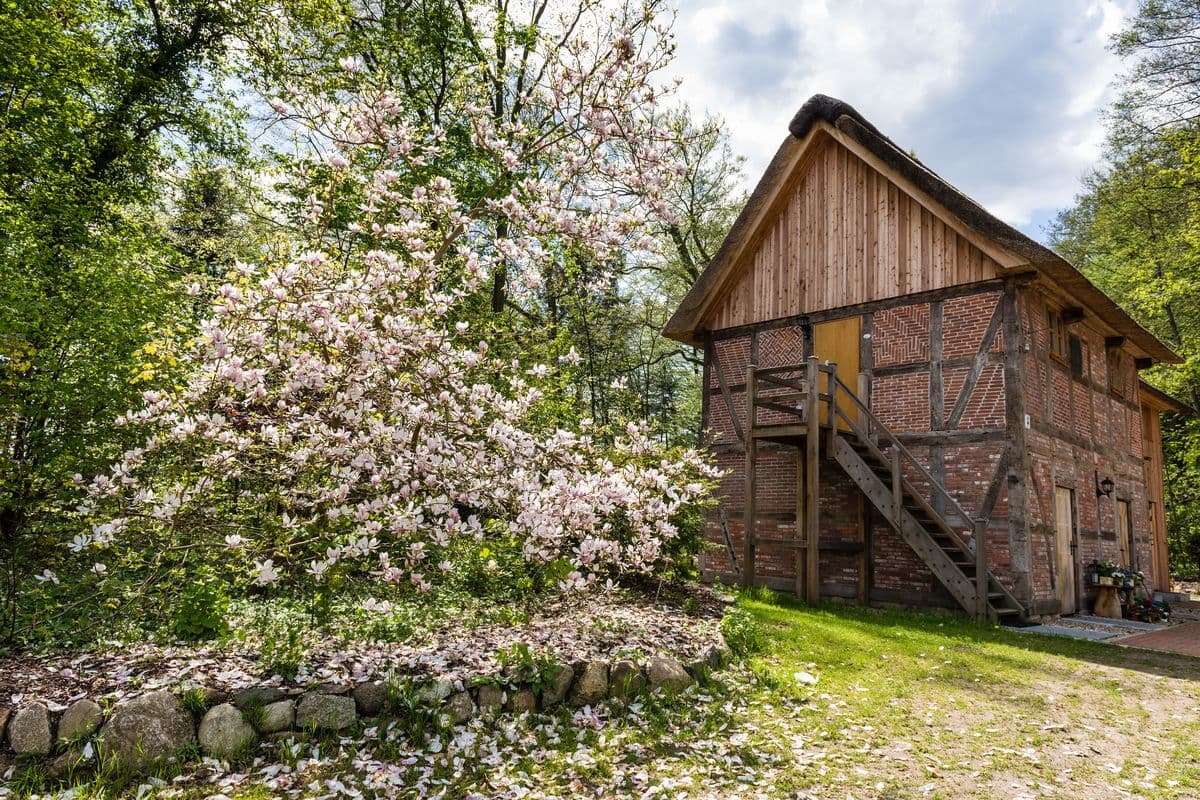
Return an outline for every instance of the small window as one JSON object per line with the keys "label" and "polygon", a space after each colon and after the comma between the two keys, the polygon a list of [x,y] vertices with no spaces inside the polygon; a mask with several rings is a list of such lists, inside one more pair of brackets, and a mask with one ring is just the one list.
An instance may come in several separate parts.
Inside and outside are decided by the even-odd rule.
{"label": "small window", "polygon": [[1112,393],[1121,396],[1125,395],[1125,360],[1122,351],[1116,348],[1110,348],[1107,352],[1107,361],[1108,383],[1109,388]]}
{"label": "small window", "polygon": [[1063,360],[1068,359],[1068,345],[1065,325],[1061,313],[1054,309],[1047,309],[1047,325],[1049,336],[1049,349],[1051,354]]}
{"label": "small window", "polygon": [[1084,373],[1084,360],[1081,339],[1077,336],[1073,335],[1069,335],[1068,339],[1070,368],[1073,375],[1077,377],[1082,377]]}

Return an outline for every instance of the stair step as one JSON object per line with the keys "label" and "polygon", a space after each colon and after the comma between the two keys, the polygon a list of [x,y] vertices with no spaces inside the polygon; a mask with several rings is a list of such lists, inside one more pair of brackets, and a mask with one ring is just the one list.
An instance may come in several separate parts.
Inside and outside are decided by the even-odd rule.
{"label": "stair step", "polygon": [[[991,617],[1008,625],[1020,623],[1024,612],[1018,607],[1010,607],[1014,602],[990,571],[978,576],[974,555],[965,548],[957,528],[953,530],[942,514],[929,510],[930,506],[916,488],[904,487],[900,498],[892,498],[893,475],[891,453],[878,454],[869,442],[842,435],[840,444],[847,445],[857,458],[857,467],[848,462],[843,462],[852,479],[861,483],[866,492],[866,482],[877,483],[874,491],[887,490],[885,495],[875,498],[897,501],[905,517],[916,522],[925,538],[925,544],[917,549],[926,549],[931,542],[941,550],[945,558],[939,558],[931,552],[926,560],[937,575],[936,563],[945,564],[947,558],[961,577],[946,575],[946,580],[960,582],[964,577],[973,587],[977,578],[987,578],[986,597]],[[888,501],[887,508],[881,507],[885,516],[889,518],[895,505]],[[973,600],[964,601],[964,606],[969,613],[973,610]],[[855,462],[855,457],[844,451],[845,455],[838,455],[839,462],[845,457]],[[917,535],[917,531],[905,531],[905,538]]]}

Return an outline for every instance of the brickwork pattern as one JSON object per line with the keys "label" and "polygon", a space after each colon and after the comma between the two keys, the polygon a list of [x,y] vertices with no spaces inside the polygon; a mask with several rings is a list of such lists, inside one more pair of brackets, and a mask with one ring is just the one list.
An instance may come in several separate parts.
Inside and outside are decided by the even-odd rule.
{"label": "brickwork pattern", "polygon": [[[727,386],[740,385],[744,383],[750,356],[750,339],[749,335],[738,337],[718,340],[713,343],[713,347]],[[709,389],[715,389],[719,387],[719,378],[716,364],[712,364],[709,373]]]}
{"label": "brickwork pattern", "polygon": [[801,363],[806,357],[805,341],[802,330],[797,326],[763,330],[759,334],[759,367],[772,367]]}
{"label": "brickwork pattern", "polygon": [[[1130,502],[1135,531],[1144,532],[1148,525],[1142,475],[1141,421],[1135,406],[1109,392],[1103,335],[1079,323],[1070,332],[1080,336],[1086,375],[1073,379],[1067,366],[1046,356],[1045,306],[1031,300],[1033,290],[1025,290],[1019,306],[1023,338],[1031,346],[1021,351],[1022,393],[1031,424],[1025,431],[1032,469],[1024,477],[1024,513],[1029,545],[1028,583],[1034,599],[1044,602],[1055,597],[1054,486],[1061,485],[1076,489],[1081,561],[1117,557],[1115,500],[1101,497],[1098,520],[1093,488],[1096,470],[1117,482],[1117,496]],[[871,377],[873,411],[896,432],[930,431],[930,304],[917,303],[872,312],[872,367],[883,372]],[[959,444],[951,440],[942,447],[941,475],[945,486],[970,514],[977,514],[988,495],[1006,446],[1005,442]],[[758,534],[770,538],[795,537],[795,450],[764,448],[760,456]],[[935,603],[946,596],[920,560],[876,514],[873,535],[874,588],[911,594],[929,592]],[[974,358],[1002,295],[993,290],[945,300],[942,307],[943,357],[947,360]],[[706,425],[718,433],[725,449],[718,460],[729,473],[721,485],[730,533],[740,559],[745,455],[737,448],[730,414],[719,392],[710,392]],[[986,349],[992,362],[984,365],[957,427],[964,429],[1002,429],[1007,422],[1002,335]],[[821,535],[830,541],[858,537],[858,491],[831,461],[822,470]],[[998,483],[987,536],[990,567],[1007,586],[1015,586],[1007,480]],[[715,342],[738,419],[745,420],[744,376],[750,353],[750,336],[746,335]],[[759,354],[764,366],[795,362],[803,357],[804,338],[798,325],[759,332]],[[765,545],[757,551],[760,573],[794,580],[795,550]],[[857,584],[857,557],[824,552],[821,566],[823,584]],[[970,373],[968,366],[943,366],[943,409],[948,418]],[[715,514],[708,531],[715,548],[705,559],[712,569],[728,570],[724,543]],[[1150,566],[1149,542],[1143,532],[1135,545],[1135,562],[1144,569]],[[929,468],[930,448],[910,447]],[[905,474],[920,490],[925,480],[912,469]],[[1131,366],[1122,379],[1130,392],[1136,378]],[[716,389],[715,370],[710,367],[710,387]]]}
{"label": "brickwork pattern", "polygon": [[929,360],[930,321],[928,304],[922,303],[878,311],[873,314],[874,332],[872,337],[874,366],[888,366],[921,362]]}
{"label": "brickwork pattern", "polygon": [[[978,380],[969,398],[958,427],[966,429],[977,428],[996,428],[1005,426],[1005,390],[1003,364],[988,364],[983,367]],[[947,405],[947,415],[951,407]]]}
{"label": "brickwork pattern", "polygon": [[[948,360],[956,358],[975,356],[1001,297],[1001,292],[993,291],[951,298],[943,302],[943,358]],[[1003,352],[1003,334],[999,330],[988,351],[998,353]]]}
{"label": "brickwork pattern", "polygon": [[928,371],[895,375],[879,375],[872,380],[871,401],[872,412],[889,428],[895,432],[928,431],[930,426],[929,379]]}

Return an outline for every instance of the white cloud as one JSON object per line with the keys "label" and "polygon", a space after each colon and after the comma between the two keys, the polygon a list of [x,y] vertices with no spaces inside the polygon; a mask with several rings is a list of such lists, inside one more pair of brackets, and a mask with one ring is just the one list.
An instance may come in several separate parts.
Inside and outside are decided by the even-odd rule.
{"label": "white cloud", "polygon": [[805,99],[817,92],[833,95],[853,105],[886,134],[1002,218],[1038,237],[1037,225],[1073,200],[1081,176],[1098,163],[1103,139],[1101,112],[1112,99],[1112,82],[1121,65],[1106,45],[1134,8],[1134,0],[1025,0],[1016,3],[961,0],[872,2],[845,0],[683,0],[676,27],[680,51],[675,70],[684,78],[681,96],[695,108],[725,116],[735,150],[747,157],[748,182],[754,183],[786,134],[788,121]]}

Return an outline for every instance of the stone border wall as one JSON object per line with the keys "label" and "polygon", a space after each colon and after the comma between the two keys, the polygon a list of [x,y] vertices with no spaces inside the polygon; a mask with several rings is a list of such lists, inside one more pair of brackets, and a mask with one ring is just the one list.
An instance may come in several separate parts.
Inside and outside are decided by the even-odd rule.
{"label": "stone border wall", "polygon": [[181,686],[178,692],[159,690],[123,699],[108,711],[93,699],[81,698],[65,707],[36,702],[0,709],[0,740],[25,761],[43,761],[48,778],[60,780],[104,764],[129,773],[141,773],[161,763],[196,753],[223,760],[249,756],[263,739],[280,740],[302,733],[349,731],[362,719],[403,711],[427,713],[432,721],[454,725],[463,724],[478,715],[531,712],[560,706],[585,707],[610,699],[623,699],[646,690],[681,692],[705,674],[728,664],[733,655],[723,641],[708,648],[703,657],[686,665],[667,655],[652,656],[641,663],[628,659],[614,661],[594,660],[553,667],[535,676],[530,669],[508,668],[504,674],[481,676],[468,682],[440,680],[427,682],[367,680],[352,686],[327,684],[312,687],[257,685],[230,693],[202,686]]}

